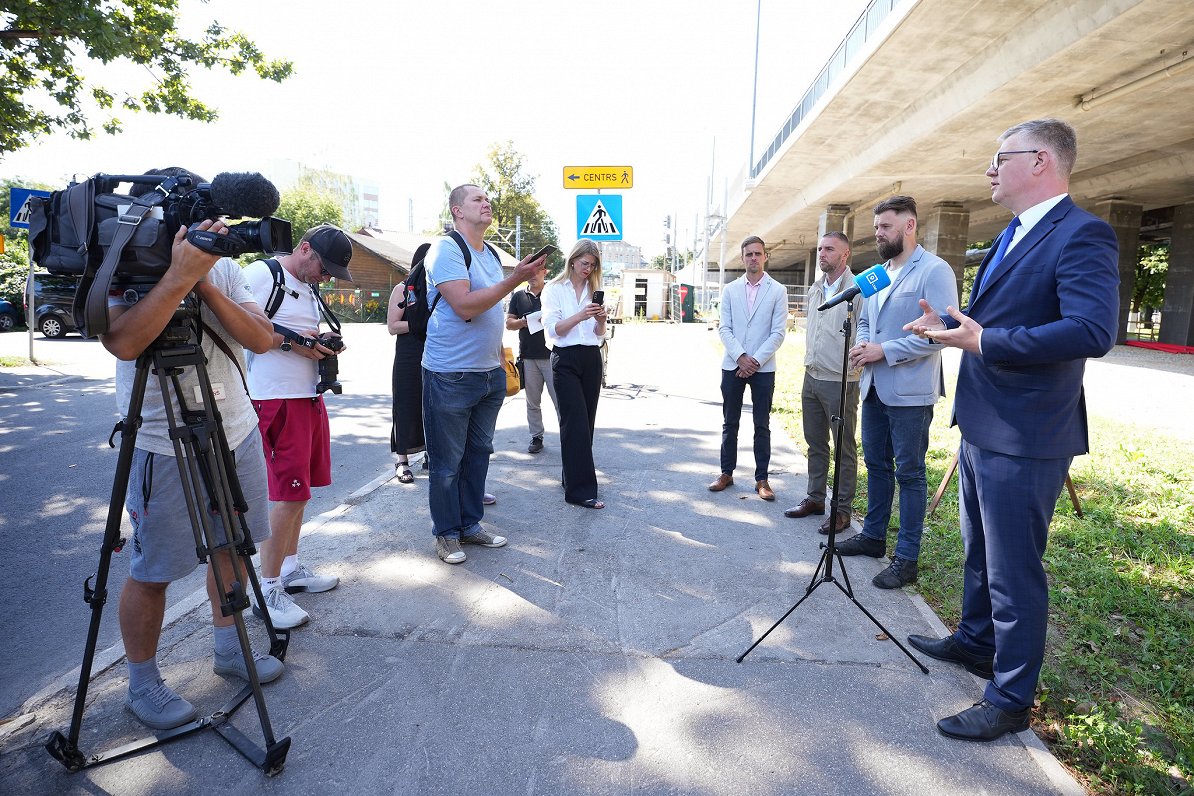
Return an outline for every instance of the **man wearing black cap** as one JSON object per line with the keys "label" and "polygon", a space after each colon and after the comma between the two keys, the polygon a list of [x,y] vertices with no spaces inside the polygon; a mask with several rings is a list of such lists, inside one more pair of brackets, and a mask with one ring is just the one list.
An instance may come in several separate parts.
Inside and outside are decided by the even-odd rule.
{"label": "man wearing black cap", "polygon": [[[315,573],[298,561],[298,537],[312,488],[331,484],[329,420],[319,391],[318,361],[338,353],[316,341],[307,346],[276,330],[285,327],[310,342],[319,337],[320,305],[315,292],[319,283],[330,278],[350,280],[348,265],[352,255],[352,243],[344,232],[333,225],[321,225],[308,230],[292,253],[274,258],[281,266],[283,296],[273,315],[273,347],[267,352],[249,358],[248,385],[258,419],[268,470],[271,537],[261,545],[261,585],[267,607],[254,606],[256,615],[268,608],[274,626],[289,629],[307,622],[309,615],[289,597],[289,593],[327,591],[339,585],[337,576]],[[264,260],[245,267],[245,276],[258,303],[267,308],[275,287],[275,276]]]}

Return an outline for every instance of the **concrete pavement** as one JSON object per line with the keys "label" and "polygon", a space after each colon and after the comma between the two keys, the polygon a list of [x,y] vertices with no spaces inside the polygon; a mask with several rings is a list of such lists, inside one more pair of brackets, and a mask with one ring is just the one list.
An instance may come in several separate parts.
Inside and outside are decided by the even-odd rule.
{"label": "concrete pavement", "polygon": [[[804,462],[798,448],[773,424],[775,503],[763,503],[750,488],[750,434],[743,435],[738,484],[717,495],[704,489],[715,474],[719,439],[718,348],[701,326],[622,326],[613,342],[608,387],[603,393],[595,446],[604,512],[564,505],[559,487],[558,437],[550,425],[544,453],[527,455],[524,399],[511,398],[500,416],[488,489],[499,496],[485,520],[511,543],[499,550],[468,548],[468,562],[448,567],[434,556],[423,473],[412,486],[378,478],[304,529],[304,558],[340,575],[341,586],[329,594],[296,596],[313,620],[293,633],[284,677],[264,689],[275,733],[294,740],[284,772],[269,780],[214,734],[206,731],[132,759],[71,775],[40,748],[42,735],[68,726],[74,686],[42,697],[0,744],[0,790],[9,793],[208,793],[246,786],[260,792],[309,793],[803,793],[911,794],[970,792],[1001,794],[1082,793],[1030,732],[979,745],[940,737],[933,723],[979,699],[982,683],[960,669],[925,658],[926,676],[830,583],[822,586],[740,665],[734,658],[804,594],[820,555],[819,517],[788,521],[781,511],[804,496]],[[167,681],[204,711],[213,711],[237,686],[212,674],[210,623],[201,599],[177,613],[163,635],[159,660]],[[121,708],[126,675],[117,651],[94,675],[80,746],[86,755],[141,737],[145,731]],[[887,562],[862,558],[845,561],[856,596],[894,635],[947,632],[914,592],[876,590],[868,582]],[[231,720],[251,739],[261,739],[251,702]],[[265,636],[259,621],[246,619],[256,639]]]}

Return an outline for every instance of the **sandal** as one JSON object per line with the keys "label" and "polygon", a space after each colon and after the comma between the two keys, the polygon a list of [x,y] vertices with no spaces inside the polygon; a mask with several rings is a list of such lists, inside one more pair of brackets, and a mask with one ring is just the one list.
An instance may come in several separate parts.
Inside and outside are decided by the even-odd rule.
{"label": "sandal", "polygon": [[590,509],[603,509],[605,506],[604,502],[598,499],[588,499],[575,504],[582,507]]}
{"label": "sandal", "polygon": [[400,463],[396,466],[397,472],[397,479],[400,483],[407,484],[413,483],[415,478],[408,464],[406,463]]}

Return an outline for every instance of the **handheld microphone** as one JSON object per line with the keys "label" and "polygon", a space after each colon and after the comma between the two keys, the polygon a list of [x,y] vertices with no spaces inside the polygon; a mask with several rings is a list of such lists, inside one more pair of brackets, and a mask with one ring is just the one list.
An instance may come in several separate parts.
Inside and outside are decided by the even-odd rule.
{"label": "handheld microphone", "polygon": [[843,302],[849,301],[860,294],[866,297],[874,295],[891,284],[891,279],[885,268],[880,264],[872,267],[853,277],[854,285],[841,292],[818,307],[818,311],[824,311]]}

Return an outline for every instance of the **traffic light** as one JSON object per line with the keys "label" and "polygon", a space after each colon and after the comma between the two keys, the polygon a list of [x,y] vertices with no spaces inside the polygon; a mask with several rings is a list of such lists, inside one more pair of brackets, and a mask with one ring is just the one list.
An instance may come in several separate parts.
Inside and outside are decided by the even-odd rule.
{"label": "traffic light", "polygon": [[665,228],[670,229],[671,227],[671,219],[670,215],[666,216],[665,217],[664,224]]}

